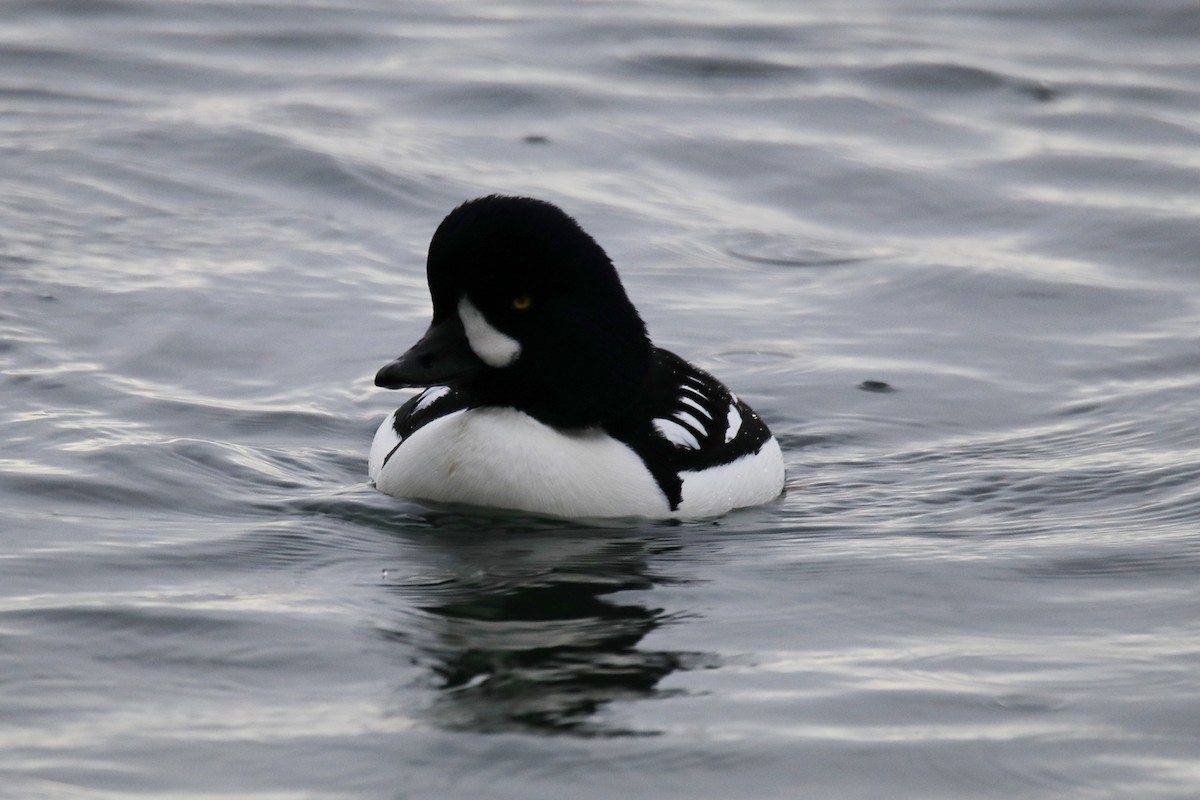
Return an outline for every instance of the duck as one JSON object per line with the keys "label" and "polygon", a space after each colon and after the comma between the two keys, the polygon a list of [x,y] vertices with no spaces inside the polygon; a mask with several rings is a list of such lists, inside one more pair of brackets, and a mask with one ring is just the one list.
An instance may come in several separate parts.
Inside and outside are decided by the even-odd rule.
{"label": "duck", "polygon": [[435,230],[427,252],[426,273],[433,315],[426,333],[404,353],[377,370],[375,385],[387,389],[421,389],[381,422],[369,450],[368,472],[375,489],[398,498],[490,508],[568,519],[703,519],[774,501],[783,491],[785,469],[781,448],[762,418],[718,379],[670,351],[654,345],[608,254],[572,217],[552,203],[529,197],[489,194],[453,208]]}

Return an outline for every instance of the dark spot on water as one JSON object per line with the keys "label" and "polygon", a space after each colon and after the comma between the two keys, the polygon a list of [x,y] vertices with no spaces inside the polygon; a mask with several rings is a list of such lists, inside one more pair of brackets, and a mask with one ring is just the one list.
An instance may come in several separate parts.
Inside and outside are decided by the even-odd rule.
{"label": "dark spot on water", "polygon": [[897,390],[886,382],[877,380],[865,380],[856,387],[863,391],[878,393],[889,393],[894,392]]}
{"label": "dark spot on water", "polygon": [[885,250],[867,245],[859,241],[817,240],[813,238],[762,233],[757,231],[744,231],[731,235],[723,250],[733,258],[750,263],[788,267],[828,267],[848,265],[881,258],[887,254]]}
{"label": "dark spot on water", "polygon": [[637,69],[705,80],[710,79],[738,80],[776,78],[795,75],[801,71],[797,66],[753,58],[728,57],[713,55],[700,55],[665,53],[638,58],[633,63]]}
{"label": "dark spot on water", "polygon": [[1025,289],[1014,292],[1014,296],[1030,299],[1044,300],[1047,299],[1061,299],[1063,295],[1061,291],[1056,291],[1033,289]]}
{"label": "dark spot on water", "polygon": [[1050,102],[1059,98],[1062,94],[1061,90],[1048,84],[1046,81],[1040,81],[1033,83],[1020,85],[1019,90],[1039,102]]}
{"label": "dark spot on water", "polygon": [[1089,414],[1094,413],[1102,407],[1100,403],[1091,401],[1068,405],[1057,412],[1060,416],[1071,416]]}
{"label": "dark spot on water", "polygon": [[1019,712],[1041,713],[1058,711],[1069,707],[1069,703],[1063,698],[1047,695],[1010,693],[991,698],[990,702],[999,708]]}
{"label": "dark spot on water", "polygon": [[539,145],[549,143],[549,138],[543,135],[533,134],[523,136],[523,143]]}
{"label": "dark spot on water", "polygon": [[39,0],[36,4],[32,3],[24,4],[40,11],[68,16],[89,17],[136,13],[141,10],[136,4],[124,2],[97,0]]}
{"label": "dark spot on water", "polygon": [[949,63],[907,62],[862,70],[863,77],[870,82],[901,89],[948,93],[973,93],[993,90],[1003,87],[1006,82],[1004,76],[986,69]]}

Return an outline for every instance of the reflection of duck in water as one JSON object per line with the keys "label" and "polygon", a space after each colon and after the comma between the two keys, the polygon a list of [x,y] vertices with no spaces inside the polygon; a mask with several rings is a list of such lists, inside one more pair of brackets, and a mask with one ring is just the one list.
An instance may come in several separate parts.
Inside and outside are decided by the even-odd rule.
{"label": "reflection of duck in water", "polygon": [[385,629],[384,634],[419,650],[418,660],[428,663],[441,691],[431,711],[438,725],[486,733],[518,730],[603,735],[629,733],[597,726],[592,716],[609,701],[650,697],[663,677],[701,658],[695,654],[638,649],[639,641],[665,621],[662,610],[614,600],[606,596],[622,591],[649,589],[662,580],[650,575],[641,544],[615,537],[595,540],[612,532],[590,531],[589,553],[555,553],[552,562],[546,551],[582,546],[573,536],[568,543],[548,532],[532,536],[509,532],[481,541],[452,543],[450,552],[458,562],[457,576],[415,596],[413,588],[393,587],[420,608],[421,615],[406,617],[405,630]]}
{"label": "reflection of duck in water", "polygon": [[428,252],[427,273],[433,305],[433,322],[424,337],[406,353],[377,372],[376,384],[387,388],[430,387],[388,417],[376,432],[369,459],[369,473],[379,490],[396,496],[519,510],[563,517],[702,518],[773,500],[783,490],[784,468],[779,445],[756,413],[715,378],[668,351],[653,346],[606,253],[570,216],[551,204],[528,198],[490,196],[465,203],[447,216],[435,233]]}

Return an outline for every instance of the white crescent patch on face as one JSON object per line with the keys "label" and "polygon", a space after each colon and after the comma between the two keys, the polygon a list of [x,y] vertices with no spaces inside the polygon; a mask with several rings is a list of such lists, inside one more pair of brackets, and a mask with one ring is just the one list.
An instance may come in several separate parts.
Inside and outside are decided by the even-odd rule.
{"label": "white crescent patch on face", "polygon": [[496,368],[506,367],[513,363],[521,353],[521,347],[519,342],[493,327],[467,297],[463,296],[459,302],[457,309],[469,344],[474,353],[489,366]]}

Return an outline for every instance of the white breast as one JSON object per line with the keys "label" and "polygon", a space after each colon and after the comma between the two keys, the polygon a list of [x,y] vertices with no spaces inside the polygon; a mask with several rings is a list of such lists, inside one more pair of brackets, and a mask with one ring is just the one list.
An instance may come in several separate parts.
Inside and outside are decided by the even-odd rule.
{"label": "white breast", "polygon": [[[597,430],[563,434],[514,409],[487,408],[457,411],[427,424],[411,435],[400,447],[389,416],[376,434],[369,462],[370,474],[379,490],[396,496],[512,509],[564,517],[600,517],[633,516],[660,518],[671,516],[666,499],[639,457],[627,446]],[[397,451],[383,464],[393,448]]]}

